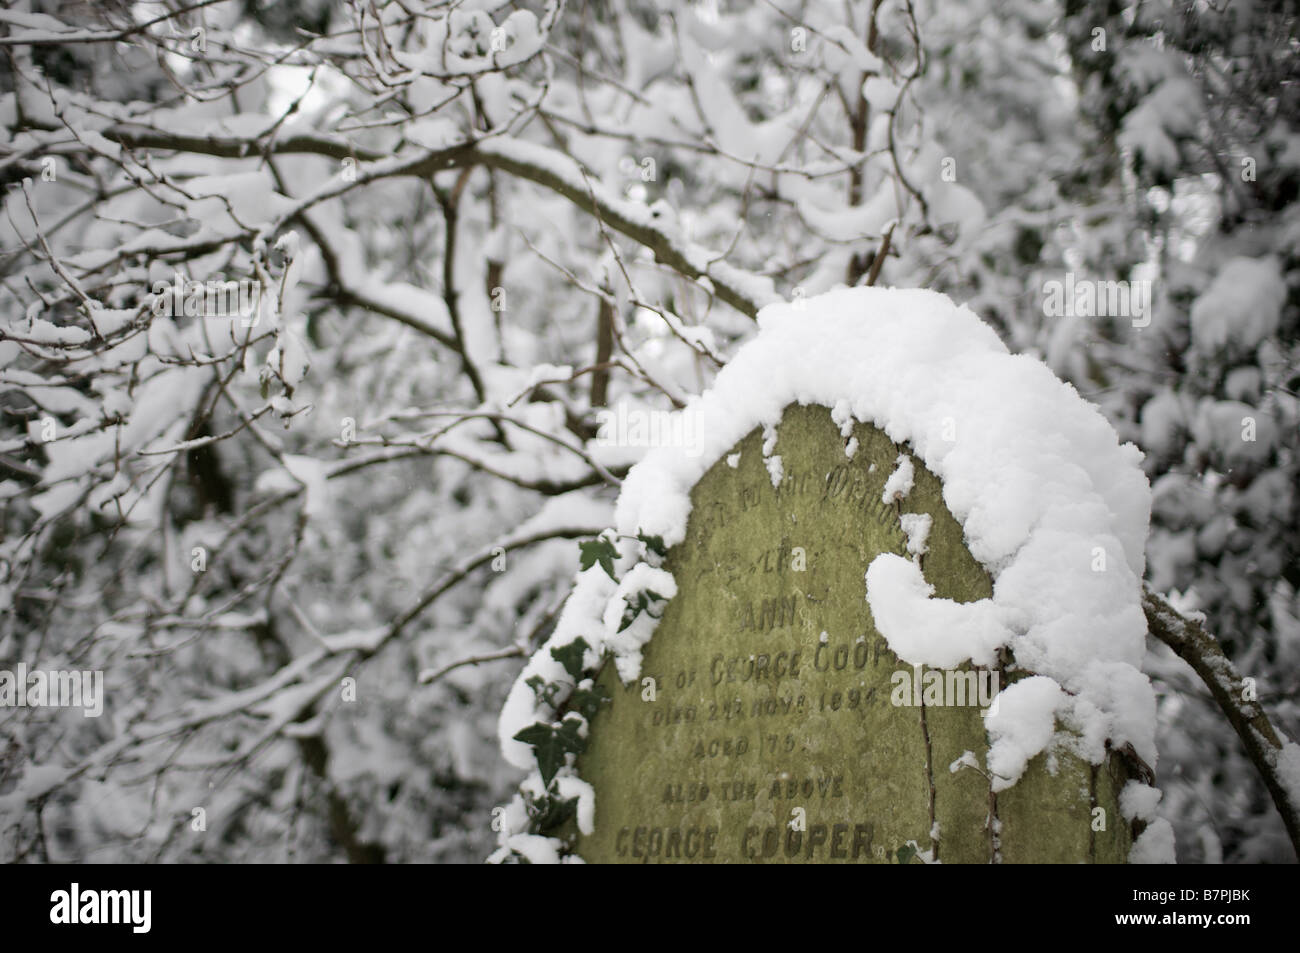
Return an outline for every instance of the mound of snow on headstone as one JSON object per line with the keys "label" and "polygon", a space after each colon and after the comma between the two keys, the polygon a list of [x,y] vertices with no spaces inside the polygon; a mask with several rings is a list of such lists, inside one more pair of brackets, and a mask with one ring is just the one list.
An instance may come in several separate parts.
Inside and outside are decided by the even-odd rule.
{"label": "mound of snow on headstone", "polygon": [[[1107,746],[1129,743],[1148,764],[1155,765],[1155,697],[1140,668],[1147,629],[1140,598],[1151,497],[1138,448],[1121,442],[1101,413],[1035,358],[1011,354],[989,326],[942,294],[921,290],[855,288],[761,310],[758,334],[720,371],[712,387],[682,411],[694,415],[699,437],[691,455],[669,446],[654,449],[627,475],[616,511],[617,533],[659,535],[669,547],[685,539],[691,489],[711,466],[756,427],[775,428],[789,403],[822,405],[883,430],[895,443],[906,443],[942,482],[945,504],[964,529],[967,546],[994,579],[993,598],[965,604],[935,598],[915,562],[884,552],[867,569],[865,591],[877,624],[893,651],[908,663],[944,667],[995,664],[998,649],[1011,648],[1018,665],[1038,676],[1007,687],[989,722],[989,764],[997,789],[1014,785],[1030,759],[1064,735],[1050,729],[1055,720],[1069,727],[1068,744],[1094,764],[1103,763]],[[595,652],[613,651],[624,681],[637,677],[642,649],[653,629],[616,633],[619,612],[606,611],[618,588],[597,566],[581,574],[552,637],[524,669],[504,708],[500,728],[503,751],[512,764],[532,768],[532,751],[512,736],[533,721],[550,716],[524,681],[532,675],[563,682],[565,675],[548,650],[584,636]],[[1143,841],[1145,859],[1164,854],[1162,837],[1154,834]],[[630,570],[638,558],[626,552],[618,575]],[[905,495],[905,472],[894,489]]]}

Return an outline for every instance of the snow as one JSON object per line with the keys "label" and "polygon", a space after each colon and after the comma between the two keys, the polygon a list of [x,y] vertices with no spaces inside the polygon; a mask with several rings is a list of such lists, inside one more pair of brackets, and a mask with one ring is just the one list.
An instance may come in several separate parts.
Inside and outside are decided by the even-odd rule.
{"label": "snow", "polygon": [[981,771],[977,756],[971,751],[967,750],[957,759],[950,764],[948,769],[950,773],[955,773],[964,767]]}
{"label": "snow", "polygon": [[91,340],[91,335],[86,329],[65,326],[61,327],[41,319],[31,319],[28,329],[19,329],[17,336],[26,342],[55,346],[72,346],[88,344]]}
{"label": "snow", "polygon": [[549,649],[569,644],[577,637],[584,637],[590,646],[593,633],[603,628],[602,617],[618,587],[597,564],[581,572],[559,618],[553,635],[524,667],[507,698],[499,720],[499,738],[504,758],[511,764],[523,770],[536,767],[532,748],[514,739],[514,735],[532,723],[552,718],[555,712],[539,702],[526,680],[536,675],[549,682],[560,684],[571,681],[561,664],[551,656]]}
{"label": "snow", "polygon": [[1275,756],[1275,764],[1278,778],[1289,793],[1292,803],[1300,803],[1300,744],[1287,740]]}
{"label": "snow", "polygon": [[779,487],[783,479],[784,473],[782,459],[778,454],[764,459],[764,461],[773,487]]}
{"label": "snow", "polygon": [[913,557],[918,557],[928,552],[928,538],[933,522],[932,517],[928,514],[919,514],[905,513],[900,515],[900,521],[903,531],[907,537],[907,550]]}
{"label": "snow", "polygon": [[1254,349],[1262,341],[1276,332],[1287,295],[1287,289],[1278,260],[1272,257],[1260,258],[1235,257],[1226,263],[1209,286],[1192,304],[1190,318],[1193,345],[1200,353],[1210,356],[1231,345],[1244,351]]}
{"label": "snow", "polygon": [[882,493],[881,499],[884,504],[889,505],[906,498],[914,486],[915,475],[913,465],[906,455],[900,454],[896,461],[896,468],[886,481]]}
{"label": "snow", "polygon": [[603,208],[606,221],[618,228],[631,227],[656,234],[666,244],[680,252],[689,265],[700,273],[699,284],[711,287],[710,278],[725,284],[758,305],[780,302],[772,278],[743,270],[723,261],[716,251],[685,241],[677,224],[658,220],[651,207],[641,202],[626,200],[616,191],[589,173],[585,168],[564,152],[520,139],[492,138],[479,141],[475,149],[490,162],[508,170],[518,168],[524,176],[538,180],[539,174],[549,178],[563,193],[592,198]]}
{"label": "snow", "polygon": [[791,113],[782,114],[760,124],[749,123],[746,113],[732,91],[733,85],[715,60],[698,41],[701,37],[683,32],[679,37],[679,61],[697,89],[708,91],[697,99],[700,114],[721,150],[727,154],[769,165],[776,164],[787,147],[796,121]]}
{"label": "snow", "polygon": [[773,453],[777,442],[778,436],[775,425],[765,427],[763,434],[764,438],[762,449],[765,467],[768,471],[773,488],[779,487],[783,479],[784,471],[782,460],[780,456]]}
{"label": "snow", "polygon": [[1164,595],[1170,605],[1181,615],[1190,621],[1203,624],[1207,622],[1207,616],[1200,608],[1200,604],[1193,590],[1183,593],[1176,590],[1172,590]]}
{"label": "snow", "polygon": [[1175,864],[1174,830],[1168,820],[1160,818],[1152,822],[1133,843],[1128,859],[1130,864]]}
{"label": "snow", "polygon": [[[198,176],[186,183],[186,192],[196,198],[185,203],[186,214],[197,221],[216,220],[232,214],[236,222],[264,222],[291,209],[295,203],[275,190],[274,181],[258,169],[231,174]],[[109,148],[117,148],[114,144],[109,143]]]}
{"label": "snow", "polygon": [[563,776],[557,779],[557,793],[561,799],[577,799],[576,821],[580,833],[587,835],[594,831],[594,814],[595,794],[591,785],[574,776]]}
{"label": "snow", "polygon": [[1194,134],[1202,108],[1198,87],[1189,77],[1170,77],[1162,81],[1124,118],[1118,140],[1121,146],[1140,155],[1149,166],[1155,169],[1171,169],[1179,167],[1179,152],[1173,137]]}
{"label": "snow", "polygon": [[559,864],[558,844],[557,840],[530,834],[515,834],[508,839],[506,846],[518,853],[533,864]]}
{"label": "snow", "polygon": [[624,683],[634,680],[639,674],[642,648],[652,635],[657,620],[647,612],[640,613],[632,624],[620,632],[618,628],[622,621],[626,606],[637,593],[645,591],[653,592],[666,599],[671,599],[678,591],[671,573],[643,562],[633,566],[622,579],[605,608],[603,616],[604,630],[597,638],[595,648],[598,656],[604,650],[613,651],[618,672]]}
{"label": "snow", "polygon": [[1054,738],[1057,713],[1068,703],[1065,694],[1053,679],[1043,676],[1033,676],[1006,687],[999,693],[997,706],[989,710],[985,717],[985,724],[991,740],[988,763],[993,776],[992,788],[996,792],[1012,787],[1023,773],[1030,759],[1048,747]]}
{"label": "snow", "polygon": [[[998,648],[1010,647],[1019,665],[1035,674],[1004,689],[986,721],[992,744],[987,760],[997,789],[1012,786],[1030,759],[1058,741],[1097,764],[1106,757],[1106,743],[1130,743],[1147,764],[1155,765],[1155,697],[1141,670],[1147,631],[1140,597],[1151,495],[1137,447],[1122,443],[1100,412],[1035,358],[1010,353],[990,326],[940,293],[910,289],[856,288],[766,307],[758,315],[759,333],[720,371],[711,389],[687,403],[700,435],[692,455],[672,447],[653,447],[625,479],[616,509],[616,533],[658,535],[671,547],[685,539],[691,490],[707,470],[756,427],[769,436],[789,403],[830,407],[842,428],[848,418],[879,427],[941,479],[945,504],[963,528],[969,551],[994,577],[993,598],[963,604],[936,598],[915,562],[888,552],[877,556],[866,572],[866,595],[878,628],[901,659],[934,667],[995,664]],[[629,639],[610,639],[609,621],[621,616],[627,584],[617,585],[597,566],[581,573],[554,634],[524,669],[504,708],[498,730],[507,759],[522,768],[534,765],[530,749],[511,740],[516,731],[555,712],[540,709],[524,680],[535,673],[557,682],[569,681],[549,652],[581,635],[595,648],[612,650],[623,681],[633,680],[655,621],[642,614]],[[887,500],[909,492],[916,473],[903,453],[889,479]],[[624,547],[615,573],[621,577],[640,565],[633,547]],[[1149,828],[1143,856],[1160,856],[1160,833]],[[667,572],[655,569],[654,590],[669,597]],[[1106,553],[1105,571],[1094,571],[1096,548]],[[916,523],[908,539],[921,539]]]}
{"label": "snow", "polygon": [[857,438],[852,436],[854,421],[850,403],[843,399],[835,403],[831,410],[832,421],[840,428],[840,435],[846,439],[845,454],[847,458],[852,459],[855,455],[858,448]]}
{"label": "snow", "polygon": [[906,662],[944,668],[956,667],[969,658],[977,665],[994,665],[997,649],[1011,640],[1012,632],[998,607],[990,599],[964,604],[950,600],[933,598],[934,587],[924,579],[920,568],[912,561],[893,554],[881,554],[869,566],[866,576],[867,589],[876,626],[889,642],[890,648]]}
{"label": "snow", "polygon": [[851,436],[854,425],[851,403],[847,400],[843,399],[837,401],[831,409],[832,421],[838,426],[841,437],[847,438]]}
{"label": "snow", "polygon": [[1140,782],[1131,780],[1125,786],[1120,794],[1120,807],[1123,817],[1129,821],[1137,820],[1149,822],[1155,819],[1155,808],[1163,796],[1160,790]]}
{"label": "snow", "polygon": [[1235,466],[1248,462],[1262,464],[1268,459],[1277,441],[1277,428],[1269,415],[1247,404],[1236,401],[1221,401],[1206,397],[1197,404],[1195,417],[1190,426],[1191,433],[1196,443],[1212,449],[1223,456],[1228,463]]}
{"label": "snow", "polygon": [[315,518],[329,513],[331,509],[326,465],[324,461],[302,455],[284,454],[281,458],[285,468],[293,478],[305,488],[306,502],[303,509],[307,516]]}
{"label": "snow", "polygon": [[862,94],[874,111],[888,112],[894,108],[900,96],[900,88],[888,79],[878,76],[866,78],[862,87]]}
{"label": "snow", "polygon": [[900,212],[896,192],[892,182],[887,180],[882,182],[876,193],[861,205],[846,207],[841,205],[829,210],[819,206],[810,201],[799,201],[798,206],[799,215],[810,228],[825,239],[837,242],[848,242],[865,238],[875,238],[882,235],[889,222],[896,219]]}
{"label": "snow", "polygon": [[55,35],[59,34],[72,35],[64,23],[54,17],[45,14],[11,10],[0,10],[0,21],[31,29],[48,31]]}
{"label": "snow", "polygon": [[831,23],[820,28],[820,32],[835,46],[835,50],[827,49],[828,56],[833,56],[840,51],[850,59],[854,67],[865,73],[874,73],[883,70],[883,64],[879,58],[871,52],[859,37],[850,29],[842,23]]}
{"label": "snow", "polygon": [[1187,428],[1187,415],[1181,398],[1170,388],[1164,388],[1144,405],[1141,412],[1140,431],[1142,444],[1148,451],[1157,456],[1168,456],[1176,449],[1179,432]]}
{"label": "snow", "polygon": [[268,354],[266,363],[288,387],[295,388],[303,381],[310,367],[310,361],[307,349],[301,337],[288,328],[282,328],[278,334],[276,344]]}

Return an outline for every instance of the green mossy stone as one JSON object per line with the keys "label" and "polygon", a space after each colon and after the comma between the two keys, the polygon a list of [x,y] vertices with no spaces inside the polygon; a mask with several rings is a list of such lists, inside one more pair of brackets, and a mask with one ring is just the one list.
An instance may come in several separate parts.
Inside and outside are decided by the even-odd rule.
{"label": "green mossy stone", "polygon": [[[893,654],[876,629],[865,596],[865,571],[882,551],[907,555],[899,512],[928,513],[933,521],[921,569],[940,597],[965,602],[991,597],[991,578],[965,547],[961,527],[945,508],[938,479],[913,457],[916,485],[901,504],[882,504],[882,490],[902,450],[875,427],[854,425],[858,448],[851,459],[827,408],[790,405],[783,416],[774,453],[782,458],[783,481],[775,488],[762,455],[762,433],[756,429],[737,445],[738,466],[719,460],[695,486],[686,537],[666,561],[679,586],[645,652],[641,677],[654,679],[655,700],[644,700],[644,680],[624,687],[609,664],[598,679],[612,700],[594,719],[578,772],[596,791],[595,830],[590,836],[566,835],[587,862],[898,862],[898,850],[911,842],[947,863],[989,863],[996,848],[991,812],[996,811],[1001,860],[1011,862],[1122,862],[1130,838],[1115,803],[1123,779],[1114,764],[1097,769],[1064,752],[1036,758],[1018,785],[992,798],[987,778],[978,769],[949,767],[969,750],[983,766],[988,743],[978,705],[901,707],[892,704],[893,673],[913,671]],[[1107,831],[1093,831],[1093,806],[1106,810]],[[806,830],[791,830],[799,808]]]}

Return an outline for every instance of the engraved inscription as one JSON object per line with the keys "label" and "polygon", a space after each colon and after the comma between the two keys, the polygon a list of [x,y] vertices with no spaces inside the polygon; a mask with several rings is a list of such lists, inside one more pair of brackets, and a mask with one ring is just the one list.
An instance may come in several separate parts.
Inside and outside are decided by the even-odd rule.
{"label": "engraved inscription", "polygon": [[891,703],[891,675],[904,667],[875,627],[865,596],[864,572],[881,552],[907,555],[899,513],[927,513],[934,519],[923,573],[941,598],[968,601],[991,596],[990,578],[965,548],[960,527],[943,504],[939,481],[915,459],[915,489],[900,503],[882,503],[883,486],[901,449],[875,428],[857,425],[855,457],[845,458],[844,441],[826,408],[790,406],[777,431],[784,479],[774,488],[762,456],[762,434],[756,430],[732,450],[742,455],[735,469],[720,460],[695,487],[686,539],[669,554],[667,565],[680,587],[644,652],[641,675],[653,677],[660,689],[653,701],[643,701],[635,682],[624,687],[609,664],[599,680],[613,701],[594,717],[579,772],[596,790],[595,831],[574,837],[576,852],[590,862],[658,863],[671,862],[814,863],[890,862],[905,845],[932,851],[946,862],[990,862],[989,782],[980,772],[947,770],[969,750],[982,763],[987,743],[978,708],[899,707]]}

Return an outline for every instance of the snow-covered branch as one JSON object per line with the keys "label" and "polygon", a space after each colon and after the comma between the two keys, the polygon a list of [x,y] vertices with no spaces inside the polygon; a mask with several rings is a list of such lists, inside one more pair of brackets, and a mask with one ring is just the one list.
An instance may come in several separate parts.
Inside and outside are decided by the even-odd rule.
{"label": "snow-covered branch", "polygon": [[1169,647],[1197,673],[1241,740],[1250,759],[1261,775],[1287,830],[1296,853],[1300,858],[1300,746],[1279,732],[1272,724],[1249,683],[1243,678],[1224,653],[1219,643],[1206,629],[1203,623],[1179,612],[1161,595],[1147,586],[1143,592],[1143,605],[1150,633]]}

